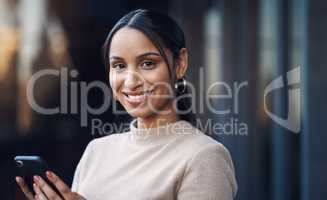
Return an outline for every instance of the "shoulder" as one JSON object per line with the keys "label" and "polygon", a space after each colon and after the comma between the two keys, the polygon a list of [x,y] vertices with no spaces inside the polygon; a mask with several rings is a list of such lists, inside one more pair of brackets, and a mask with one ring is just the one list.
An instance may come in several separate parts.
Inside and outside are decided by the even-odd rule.
{"label": "shoulder", "polygon": [[[202,194],[204,195],[221,196],[224,192],[224,196],[232,198],[231,196],[235,196],[237,189],[237,185],[233,162],[230,154],[227,148],[222,144],[194,127],[188,131],[190,133],[183,142],[182,146],[190,153],[186,165],[183,182],[180,191],[180,196],[197,195],[193,191],[201,190],[202,191],[208,191],[208,194]],[[198,184],[193,184],[194,182],[203,183],[200,187]],[[214,191],[210,189],[215,188]]]}
{"label": "shoulder", "polygon": [[229,170],[235,171],[234,170],[234,168],[232,159],[229,150],[221,143],[202,133],[203,134],[196,135],[191,139],[190,140],[189,144],[188,144],[191,149],[191,154],[189,159],[188,166],[190,167],[193,165],[201,165],[201,163],[205,163],[213,165],[222,167],[222,165],[224,166],[228,166]]}
{"label": "shoulder", "polygon": [[229,153],[227,149],[224,145],[203,132],[187,122],[183,122],[184,128],[180,129],[178,132],[186,137],[183,137],[182,146],[188,149],[189,152],[193,152],[190,154],[194,155],[197,154],[202,151],[211,151],[215,150],[216,151],[225,153]]}
{"label": "shoulder", "polygon": [[181,138],[177,145],[178,151],[183,152],[183,156],[187,155],[188,163],[188,167],[202,163],[208,162],[214,165],[224,165],[229,167],[233,172],[234,168],[230,153],[226,147],[223,144],[209,136],[204,133],[189,123],[185,122],[190,127],[179,132],[185,136],[178,138]]}

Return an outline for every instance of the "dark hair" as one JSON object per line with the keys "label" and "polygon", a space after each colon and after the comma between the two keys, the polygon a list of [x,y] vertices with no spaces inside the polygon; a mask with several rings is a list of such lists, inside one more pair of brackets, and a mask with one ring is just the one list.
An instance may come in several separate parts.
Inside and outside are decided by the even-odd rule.
{"label": "dark hair", "polygon": [[[178,24],[171,18],[169,16],[152,11],[143,9],[139,9],[132,11],[124,16],[117,22],[108,35],[104,44],[103,48],[104,60],[107,72],[109,72],[109,56],[110,52],[109,51],[112,38],[115,33],[119,30],[124,27],[128,27],[136,29],[140,31],[148,37],[156,47],[168,66],[169,73],[174,83],[177,81],[175,75],[173,68],[175,67],[175,60],[179,59],[180,50],[186,47],[184,34],[182,30]],[[178,110],[183,111],[190,109],[191,103],[190,99],[183,96],[177,103]],[[194,115],[191,110],[190,112],[179,114],[181,119],[194,123],[195,119]],[[164,51],[164,47],[170,50],[173,56],[173,66],[170,66],[168,58]],[[188,93],[187,87],[183,92],[176,92],[177,97]]]}

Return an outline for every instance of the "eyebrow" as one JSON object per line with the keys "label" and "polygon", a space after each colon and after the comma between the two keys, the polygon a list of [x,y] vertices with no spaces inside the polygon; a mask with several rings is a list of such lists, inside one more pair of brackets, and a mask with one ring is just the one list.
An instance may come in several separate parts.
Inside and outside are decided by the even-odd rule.
{"label": "eyebrow", "polygon": [[[139,59],[143,57],[150,56],[148,55],[152,55],[160,57],[162,56],[158,53],[156,52],[147,52],[142,54],[141,54],[137,56],[137,59]],[[123,60],[124,59],[118,56],[110,56],[109,60],[110,58],[110,60],[113,59]]]}

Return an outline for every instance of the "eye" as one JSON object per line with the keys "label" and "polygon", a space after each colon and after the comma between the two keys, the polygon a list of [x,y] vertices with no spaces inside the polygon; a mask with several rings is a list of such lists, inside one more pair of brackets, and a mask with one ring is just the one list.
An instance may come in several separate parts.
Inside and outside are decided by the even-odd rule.
{"label": "eye", "polygon": [[155,66],[155,62],[151,61],[145,61],[141,63],[141,67],[147,69],[151,69]]}
{"label": "eye", "polygon": [[118,71],[122,71],[125,67],[126,66],[122,63],[116,63],[111,65],[113,69],[114,69]]}

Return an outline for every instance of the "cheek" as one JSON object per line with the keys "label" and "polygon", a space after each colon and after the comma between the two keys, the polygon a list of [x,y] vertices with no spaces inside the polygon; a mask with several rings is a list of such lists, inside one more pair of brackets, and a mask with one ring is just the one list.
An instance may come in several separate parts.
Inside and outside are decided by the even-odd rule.
{"label": "cheek", "polygon": [[158,66],[158,68],[154,70],[147,71],[147,73],[143,73],[142,75],[145,80],[150,83],[154,85],[158,85],[160,86],[165,85],[169,85],[171,81],[170,78],[168,67],[166,65],[162,64],[163,65]]}
{"label": "cheek", "polygon": [[120,86],[121,88],[122,82],[122,78],[117,75],[113,73],[110,73],[109,76],[109,83],[114,95],[116,95],[116,93],[119,88]]}
{"label": "cheek", "polygon": [[171,84],[171,80],[168,70],[161,70],[164,69],[165,69],[166,66],[165,65],[162,69],[151,73],[144,74],[144,78],[150,86],[150,88],[153,88],[156,96],[153,98],[151,98],[151,101],[158,102],[166,101],[167,100],[172,100],[170,99],[174,98],[174,89],[172,85]]}
{"label": "cheek", "polygon": [[118,80],[117,75],[112,72],[110,72],[109,75],[109,82],[112,89],[115,90],[117,87],[119,79]]}

